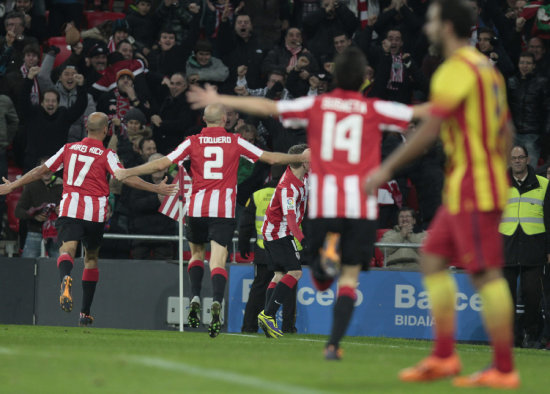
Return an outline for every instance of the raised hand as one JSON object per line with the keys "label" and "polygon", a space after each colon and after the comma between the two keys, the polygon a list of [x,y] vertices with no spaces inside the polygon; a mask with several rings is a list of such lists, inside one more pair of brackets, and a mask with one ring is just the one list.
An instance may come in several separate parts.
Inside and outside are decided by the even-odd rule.
{"label": "raised hand", "polygon": [[198,109],[203,108],[218,101],[218,94],[215,88],[211,84],[206,84],[204,89],[195,85],[191,85],[186,93],[187,99],[192,109]]}
{"label": "raised hand", "polygon": [[165,177],[157,186],[158,190],[158,194],[169,196],[171,196],[176,195],[180,187],[176,184],[167,184],[167,177]]}

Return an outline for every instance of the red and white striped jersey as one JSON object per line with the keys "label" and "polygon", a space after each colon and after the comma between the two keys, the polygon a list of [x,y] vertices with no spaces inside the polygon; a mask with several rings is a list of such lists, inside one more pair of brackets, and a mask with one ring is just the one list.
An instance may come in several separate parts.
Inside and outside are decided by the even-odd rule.
{"label": "red and white striped jersey", "polygon": [[235,211],[237,184],[237,175],[240,156],[252,162],[256,162],[263,153],[261,149],[246,141],[237,134],[228,133],[223,127],[207,127],[202,130],[200,134],[191,136],[186,139],[172,152],[167,156],[172,162],[179,163],[184,160],[191,159],[190,175],[192,179],[191,194],[189,201],[187,215],[193,217],[212,217],[235,218]]}
{"label": "red and white striped jersey", "polygon": [[55,173],[63,168],[63,193],[60,208],[60,217],[70,217],[95,222],[104,222],[106,217],[108,204],[109,186],[107,174],[114,175],[114,171],[122,167],[117,155],[112,150],[104,148],[102,141],[85,137],[82,141],[66,144],[54,155],[45,162],[46,167]]}
{"label": "red and white striped jersey", "polygon": [[264,240],[269,241],[276,240],[291,235],[296,236],[296,234],[292,234],[287,221],[287,216],[289,211],[293,211],[296,216],[296,222],[299,227],[304,217],[307,203],[308,189],[307,174],[302,181],[294,175],[288,166],[276,188],[264,217],[264,222],[262,228],[262,233]]}
{"label": "red and white striped jersey", "polygon": [[334,91],[318,96],[309,96],[291,100],[277,102],[277,107],[285,127],[306,127],[308,137],[308,145],[311,150],[311,163],[309,211],[309,218],[364,218],[374,220],[378,215],[377,197],[366,195],[361,186],[362,180],[369,172],[380,164],[381,156],[381,131],[404,131],[412,117],[412,108],[402,104],[366,98],[357,92],[335,89]]}
{"label": "red and white striped jersey", "polygon": [[189,196],[191,192],[191,185],[192,181],[187,172],[183,166],[178,166],[178,172],[172,183],[178,185],[179,189],[177,194],[173,196],[165,196],[158,210],[161,213],[177,221],[180,213],[178,201],[181,199],[183,204],[183,214],[185,217],[189,200]]}

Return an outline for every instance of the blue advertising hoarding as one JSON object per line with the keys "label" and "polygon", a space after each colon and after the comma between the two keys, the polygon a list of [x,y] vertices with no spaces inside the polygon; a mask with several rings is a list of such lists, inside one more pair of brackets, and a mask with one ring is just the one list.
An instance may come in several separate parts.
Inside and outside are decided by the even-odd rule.
{"label": "blue advertising hoarding", "polygon": [[[405,338],[431,339],[433,321],[430,315],[429,303],[421,281],[421,274],[417,272],[393,271],[373,271],[360,273],[356,307],[346,335],[353,336],[377,336]],[[298,283],[297,302],[297,315],[296,326],[299,333],[320,334],[329,335],[332,320],[332,309],[336,294],[336,284],[324,292],[317,292],[313,286],[308,268],[304,266],[304,274]],[[486,341],[487,337],[483,328],[480,314],[481,302],[479,295],[473,289],[466,274],[455,273],[458,290],[456,303],[457,319],[456,340],[469,341]],[[229,297],[227,323],[229,332],[240,332],[244,311],[254,274],[253,265],[232,265],[230,269],[229,282]],[[277,318],[281,324],[281,309]]]}

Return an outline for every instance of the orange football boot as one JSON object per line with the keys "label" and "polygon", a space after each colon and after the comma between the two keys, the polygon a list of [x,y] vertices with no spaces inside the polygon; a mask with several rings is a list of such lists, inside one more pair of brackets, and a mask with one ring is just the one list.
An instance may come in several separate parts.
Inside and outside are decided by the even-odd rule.
{"label": "orange football boot", "polygon": [[448,378],[459,374],[461,370],[461,364],[457,353],[445,358],[436,357],[432,355],[422,360],[414,366],[403,370],[399,372],[399,379],[406,382],[415,382],[430,381],[440,379]]}

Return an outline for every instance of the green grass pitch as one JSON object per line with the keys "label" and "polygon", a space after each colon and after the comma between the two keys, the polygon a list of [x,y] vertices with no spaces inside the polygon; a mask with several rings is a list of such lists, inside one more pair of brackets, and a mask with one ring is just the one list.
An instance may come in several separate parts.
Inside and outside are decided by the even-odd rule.
{"label": "green grass pitch", "polygon": [[[280,339],[268,339],[261,335],[222,334],[213,340],[204,332],[145,331],[87,328],[0,325],[0,393],[254,393],[419,393],[492,392],[487,389],[454,389],[448,380],[432,383],[408,384],[399,382],[396,377],[397,370],[415,363],[430,352],[431,342],[378,338],[346,337],[342,345],[345,357],[339,362],[326,362],[321,355],[326,337],[309,335],[287,335]],[[515,351],[516,359],[522,378],[522,388],[517,392],[534,393],[548,393],[550,383],[550,351],[520,349]],[[486,366],[492,357],[488,346],[458,345],[465,373],[473,372]]]}

